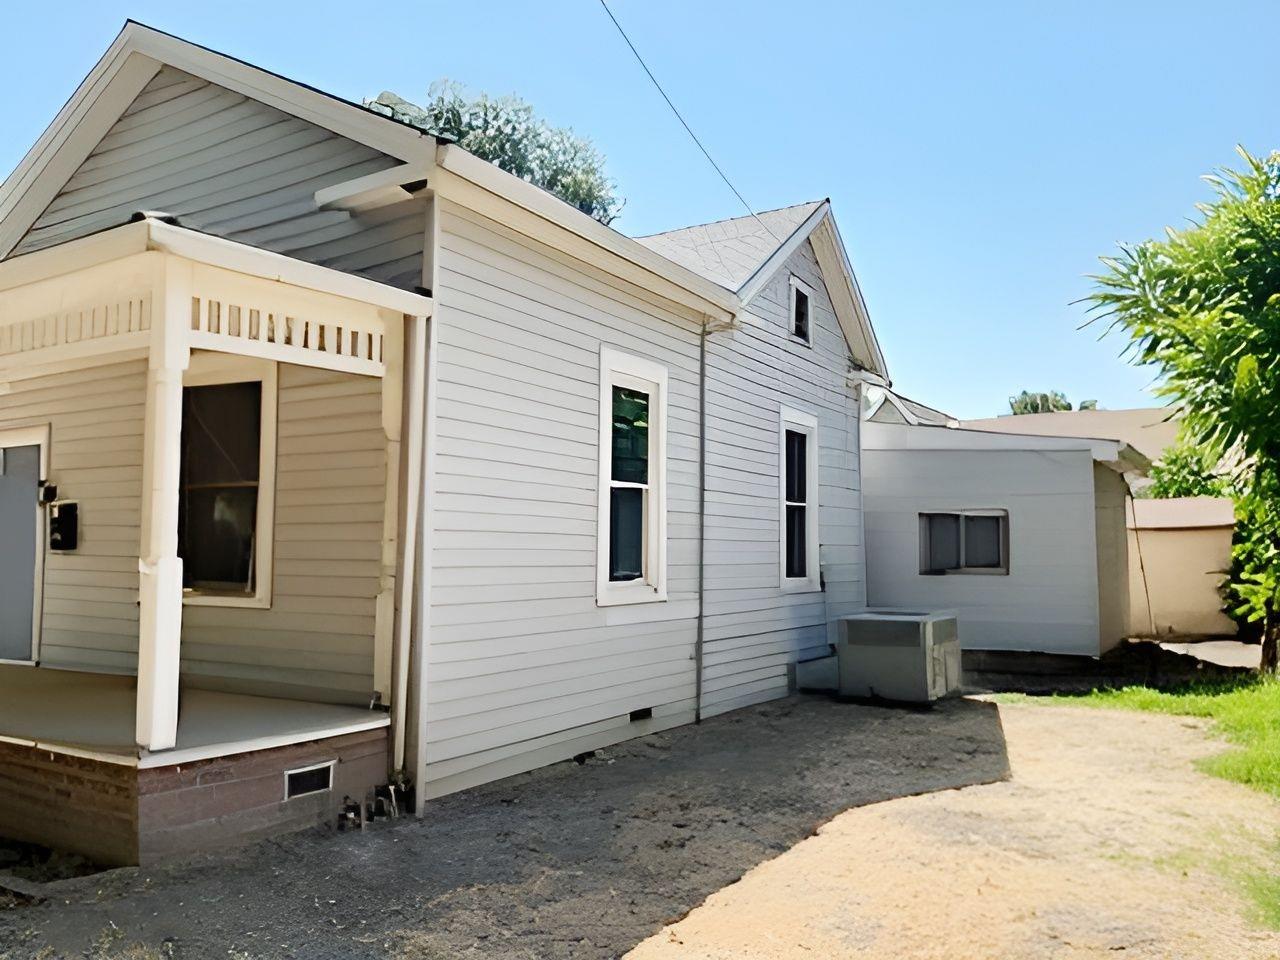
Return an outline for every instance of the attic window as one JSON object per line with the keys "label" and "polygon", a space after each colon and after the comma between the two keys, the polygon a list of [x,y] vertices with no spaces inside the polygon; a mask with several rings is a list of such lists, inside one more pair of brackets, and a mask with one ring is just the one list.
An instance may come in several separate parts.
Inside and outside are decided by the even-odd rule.
{"label": "attic window", "polygon": [[810,334],[810,305],[812,292],[811,288],[798,278],[792,275],[790,282],[789,330],[792,337],[808,345],[811,341]]}

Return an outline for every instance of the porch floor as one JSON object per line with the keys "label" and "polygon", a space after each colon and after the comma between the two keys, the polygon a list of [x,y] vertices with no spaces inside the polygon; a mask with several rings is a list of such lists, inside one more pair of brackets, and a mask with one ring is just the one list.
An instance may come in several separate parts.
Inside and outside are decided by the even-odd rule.
{"label": "porch floor", "polygon": [[228,693],[183,687],[180,698],[177,743],[173,750],[148,753],[135,746],[136,679],[132,677],[17,666],[0,665],[0,739],[45,747],[56,752],[88,753],[100,758],[147,767],[158,766],[302,742],[387,726],[390,722],[386,713],[355,707]]}

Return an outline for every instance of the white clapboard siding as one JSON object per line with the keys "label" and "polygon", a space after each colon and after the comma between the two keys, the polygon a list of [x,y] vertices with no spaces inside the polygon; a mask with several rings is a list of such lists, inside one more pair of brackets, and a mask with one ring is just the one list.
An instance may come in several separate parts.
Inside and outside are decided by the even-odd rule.
{"label": "white clapboard siding", "polygon": [[373,686],[373,638],[385,491],[386,452],[380,414],[381,382],[374,378],[281,364],[279,378],[277,476],[272,605],[268,610],[187,605],[183,610],[183,672],[190,683],[259,693],[368,704]]}
{"label": "white clapboard siding", "polygon": [[184,225],[334,268],[410,288],[421,283],[424,205],[412,200],[360,214],[316,209],[315,191],[396,165],[396,159],[242,95],[165,65],[116,122],[16,247],[14,254],[30,252],[126,222],[138,210],[157,210],[176,215]]}
{"label": "white clapboard siding", "polygon": [[[853,395],[845,381],[850,368],[849,354],[810,244],[804,243],[748,306],[740,328],[712,335],[708,340],[706,570],[703,713],[705,717],[787,694],[789,664],[827,651],[830,619],[866,605],[859,504],[858,417]],[[819,450],[820,564],[826,589],[822,593],[794,594],[780,591],[779,454],[779,412],[783,406],[812,414],[818,421]],[[811,348],[789,338],[789,277],[794,274],[811,287]]]}
{"label": "white clapboard siding", "polygon": [[[875,558],[869,585],[870,600],[875,605],[955,610],[961,643],[967,649],[1025,650],[1097,656],[1099,652],[1099,618],[1093,460],[1090,450],[940,450],[868,449],[864,454],[866,483],[865,502],[868,549]],[[1008,512],[1009,572],[1004,576],[920,576],[919,513],[964,509],[1003,509]]]}
{"label": "white clapboard siding", "polygon": [[138,626],[138,559],[146,361],[141,359],[72,372],[12,381],[0,396],[0,430],[15,424],[46,423],[50,424],[49,479],[58,486],[59,498],[79,501],[79,546],[74,553],[46,553],[40,660],[50,666],[132,672],[136,661]]}
{"label": "white clapboard siding", "polygon": [[[437,313],[435,478],[431,492],[432,513],[430,639],[425,674],[428,797],[692,719],[695,685],[698,517],[697,470],[699,326],[692,320],[664,311],[626,287],[469,211],[442,201]],[[668,459],[668,601],[625,608],[598,608],[595,601],[599,359],[602,344],[656,361],[669,368]],[[654,719],[629,722],[629,712],[651,707]]]}

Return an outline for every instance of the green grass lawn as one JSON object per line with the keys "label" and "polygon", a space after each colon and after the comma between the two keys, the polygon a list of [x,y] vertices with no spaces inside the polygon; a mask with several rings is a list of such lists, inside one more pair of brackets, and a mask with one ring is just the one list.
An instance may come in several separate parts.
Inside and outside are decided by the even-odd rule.
{"label": "green grass lawn", "polygon": [[[1211,719],[1213,732],[1232,745],[1225,752],[1199,761],[1198,767],[1208,774],[1239,783],[1280,798],[1280,680],[1272,678],[1252,678],[1240,680],[1197,683],[1164,691],[1139,686],[1095,691],[1084,695],[1060,695],[1049,698],[1034,698],[1021,695],[1002,695],[997,700],[1038,701],[1094,707],[1137,710]],[[1273,851],[1268,851],[1260,863],[1221,865],[1224,872],[1235,877],[1252,903],[1258,920],[1273,929],[1280,929],[1280,875],[1273,867],[1280,859],[1280,838]]]}

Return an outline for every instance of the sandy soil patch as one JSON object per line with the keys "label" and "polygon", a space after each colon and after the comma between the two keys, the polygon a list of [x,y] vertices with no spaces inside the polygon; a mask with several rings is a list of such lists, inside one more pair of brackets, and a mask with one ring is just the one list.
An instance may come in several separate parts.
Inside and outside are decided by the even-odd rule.
{"label": "sandy soil patch", "polygon": [[628,960],[786,960],[793,958],[1000,960],[1113,957],[1189,960],[1280,957],[1280,934],[1255,925],[1238,879],[1246,869],[1274,862],[1280,828],[1280,805],[1264,796],[1196,772],[1193,760],[1223,749],[1197,721],[1174,717],[1035,705],[1000,707],[1013,776],[1006,782],[893,800],[841,813],[814,836],[710,897],[702,906],[627,953]]}

